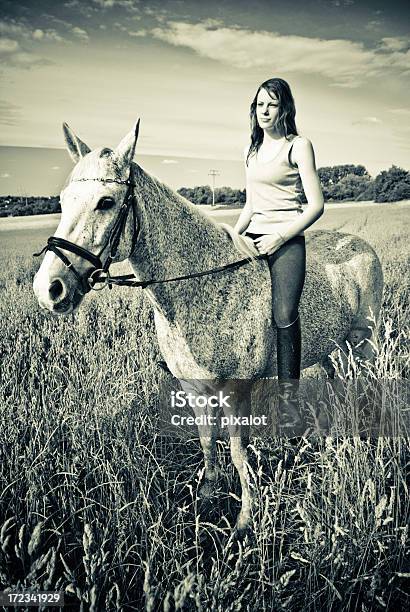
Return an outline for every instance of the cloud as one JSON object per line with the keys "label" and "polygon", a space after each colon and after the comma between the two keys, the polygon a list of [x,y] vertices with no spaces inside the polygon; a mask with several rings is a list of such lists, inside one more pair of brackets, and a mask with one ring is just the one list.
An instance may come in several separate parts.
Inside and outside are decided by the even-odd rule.
{"label": "cloud", "polygon": [[17,125],[20,117],[20,107],[14,104],[7,101],[0,100],[0,124],[4,125],[11,126]]}
{"label": "cloud", "polygon": [[94,13],[98,11],[99,9],[90,6],[88,2],[84,2],[84,0],[78,1],[80,0],[71,0],[64,3],[64,7],[69,9],[73,9],[77,13],[86,18],[90,18],[94,16]]}
{"label": "cloud", "polygon": [[19,45],[17,41],[7,38],[0,38],[0,53],[3,54],[9,54],[13,53],[19,49]]}
{"label": "cloud", "polygon": [[51,167],[51,169],[55,171],[60,169],[60,166],[55,166]]}
{"label": "cloud", "polygon": [[379,49],[381,51],[393,52],[408,51],[410,47],[410,39],[405,37],[383,37],[381,41]]}
{"label": "cloud", "polygon": [[0,38],[0,61],[5,65],[23,68],[29,68],[35,65],[48,65],[52,63],[51,61],[36,55],[36,54],[27,52],[22,49],[17,41],[9,38]]}
{"label": "cloud", "polygon": [[183,46],[192,49],[200,56],[222,62],[240,69],[269,68],[271,72],[297,72],[320,75],[333,81],[333,85],[344,87],[356,87],[366,78],[385,74],[386,70],[396,70],[404,74],[410,70],[410,51],[404,51],[404,38],[395,38],[383,39],[378,49],[367,49],[363,43],[340,39],[327,39],[290,35],[281,35],[277,32],[255,31],[233,27],[210,27],[203,23],[194,24],[184,22],[168,21],[166,26],[153,28],[150,33],[156,38],[174,46]]}
{"label": "cloud", "polygon": [[23,37],[29,35],[30,31],[28,27],[22,23],[20,23],[13,19],[7,20],[0,20],[0,35]]}
{"label": "cloud", "polygon": [[165,9],[156,7],[156,6],[151,7],[148,6],[144,7],[144,14],[148,16],[153,18],[158,21],[163,22],[167,15],[169,15],[168,11]]}
{"label": "cloud", "polygon": [[65,42],[65,39],[54,29],[47,29],[45,32],[45,36],[46,40],[49,40],[57,42]]}
{"label": "cloud", "polygon": [[[48,40],[61,42],[65,39],[53,28],[33,28],[29,26],[23,21],[18,21],[14,19],[4,20],[0,20],[0,35],[4,35],[8,38],[12,37],[28,41],[32,39],[37,41],[42,40]],[[47,15],[47,19],[51,16]]]}
{"label": "cloud", "polygon": [[9,64],[13,66],[22,68],[27,69],[31,68],[35,66],[43,66],[52,65],[54,62],[45,58],[36,55],[36,54],[23,51],[13,56]]}
{"label": "cloud", "polygon": [[[202,23],[206,28],[211,29],[216,29],[223,26],[225,24],[220,20],[212,18],[208,18],[204,20],[203,19]],[[230,26],[233,27],[235,26]]]}
{"label": "cloud", "polygon": [[4,172],[0,174],[0,178],[10,178],[11,176],[11,174],[7,172]]}
{"label": "cloud", "polygon": [[54,24],[58,26],[60,26],[65,30],[71,29],[74,25],[72,23],[64,19],[62,19],[52,14],[48,13],[43,13],[42,17],[43,17]]}
{"label": "cloud", "polygon": [[75,26],[74,26],[71,31],[71,32],[75,37],[84,42],[88,42],[89,40],[89,36],[85,29]]}
{"label": "cloud", "polygon": [[[8,39],[12,38],[17,40],[19,44],[25,45],[33,41],[36,43],[49,42],[67,43],[72,42],[57,31],[56,27],[49,28],[41,27],[33,28],[27,25],[25,21],[10,20],[0,20],[0,35],[3,34]],[[67,21],[54,16],[48,13],[46,13],[41,16],[46,20],[59,28],[76,39],[85,42],[89,42],[89,36],[87,31]]]}
{"label": "cloud", "polygon": [[409,116],[410,114],[410,108],[393,108],[388,110],[390,112],[400,116]]}
{"label": "cloud", "polygon": [[60,43],[67,41],[53,28],[30,28],[24,20],[18,21],[14,19],[0,19],[0,61],[6,66],[29,69],[34,66],[49,65],[55,63],[50,60],[42,57],[32,50],[34,44],[52,41]]}
{"label": "cloud", "polygon": [[115,8],[116,9],[121,8],[125,10],[130,13],[139,13],[140,11],[139,4],[139,0],[92,0],[95,5],[100,9],[106,10]]}
{"label": "cloud", "polygon": [[96,4],[102,8],[112,8],[119,3],[118,2],[117,0],[93,0],[95,4]]}
{"label": "cloud", "polygon": [[57,42],[65,42],[64,38],[58,34],[58,32],[54,29],[45,29],[45,30],[36,28],[31,35],[33,39],[38,41],[43,40],[49,40]]}
{"label": "cloud", "polygon": [[34,30],[33,35],[32,33],[33,38],[37,40],[41,40],[44,36],[44,34],[43,30],[39,29],[35,29],[37,30]]}
{"label": "cloud", "polygon": [[382,21],[378,20],[371,20],[365,25],[365,29],[370,31],[377,30],[381,27],[382,23]]}
{"label": "cloud", "polygon": [[175,160],[171,159],[163,159],[161,163],[164,164],[178,164],[179,162]]}
{"label": "cloud", "polygon": [[141,29],[137,31],[128,31],[129,36],[136,37],[145,37],[147,34],[147,30],[143,29]]}
{"label": "cloud", "polygon": [[354,4],[354,0],[330,0],[329,3],[331,5],[336,7],[345,6],[347,7],[352,5]]}
{"label": "cloud", "polygon": [[374,116],[367,116],[355,121],[352,122],[352,125],[369,124],[381,124],[382,122],[380,119]]}

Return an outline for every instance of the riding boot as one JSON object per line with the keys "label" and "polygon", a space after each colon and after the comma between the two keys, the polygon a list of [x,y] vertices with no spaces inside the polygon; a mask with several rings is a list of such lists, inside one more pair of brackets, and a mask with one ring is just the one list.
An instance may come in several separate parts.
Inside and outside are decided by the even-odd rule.
{"label": "riding boot", "polygon": [[284,434],[288,436],[301,436],[305,431],[299,409],[298,395],[301,363],[301,327],[299,315],[297,319],[287,327],[277,328],[277,353],[278,375],[278,392],[279,430]]}

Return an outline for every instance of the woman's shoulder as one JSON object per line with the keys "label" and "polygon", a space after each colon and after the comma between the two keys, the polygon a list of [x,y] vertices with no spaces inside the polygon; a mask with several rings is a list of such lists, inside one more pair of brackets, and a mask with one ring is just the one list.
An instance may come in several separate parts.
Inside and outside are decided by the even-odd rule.
{"label": "woman's shoulder", "polygon": [[292,142],[292,149],[293,157],[296,161],[301,158],[310,157],[313,153],[313,146],[311,140],[307,137],[303,135],[295,135]]}
{"label": "woman's shoulder", "polygon": [[294,146],[299,146],[297,147],[302,148],[308,146],[312,146],[311,140],[307,137],[304,135],[297,134],[296,136],[295,134],[291,136],[293,136],[293,140],[290,142],[294,143]]}
{"label": "woman's shoulder", "polygon": [[298,167],[300,163],[306,162],[310,160],[314,159],[314,153],[312,144],[309,138],[303,135],[293,135],[293,139],[291,140],[291,144],[288,156],[289,162],[292,167]]}

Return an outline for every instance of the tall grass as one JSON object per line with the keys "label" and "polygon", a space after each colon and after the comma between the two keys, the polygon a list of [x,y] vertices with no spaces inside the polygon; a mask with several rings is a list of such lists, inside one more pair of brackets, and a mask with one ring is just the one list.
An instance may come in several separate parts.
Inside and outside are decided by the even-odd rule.
{"label": "tall grass", "polygon": [[[254,496],[253,535],[240,542],[231,535],[239,504],[239,485],[226,441],[217,442],[222,478],[211,507],[204,507],[197,493],[203,479],[202,454],[196,438],[181,444],[175,438],[162,436],[157,423],[161,393],[168,383],[167,374],[155,365],[159,355],[150,307],[142,292],[116,289],[88,298],[75,318],[55,319],[40,312],[30,289],[35,267],[27,254],[5,257],[0,280],[1,353],[0,474],[0,588],[62,590],[74,610],[365,610],[408,609],[408,544],[409,500],[406,477],[410,439],[403,437],[329,437],[292,444],[287,439],[254,440],[250,448],[250,479]],[[401,217],[392,215],[382,229],[377,218],[363,225],[361,217],[356,218],[356,231],[368,239],[381,255],[386,281],[376,361],[367,378],[400,379],[408,376],[408,301],[406,227]]]}

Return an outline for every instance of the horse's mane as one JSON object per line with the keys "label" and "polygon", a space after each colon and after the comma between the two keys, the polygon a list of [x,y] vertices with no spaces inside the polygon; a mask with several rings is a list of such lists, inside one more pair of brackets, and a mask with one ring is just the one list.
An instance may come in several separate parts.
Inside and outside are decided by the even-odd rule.
{"label": "horse's mane", "polygon": [[159,193],[172,200],[182,203],[192,211],[196,216],[203,218],[217,229],[222,229],[230,239],[238,253],[247,258],[253,259],[260,255],[254,244],[253,240],[238,233],[228,224],[215,222],[212,218],[199,209],[201,208],[194,204],[155,177],[143,171],[145,175],[149,177],[153,182]]}

